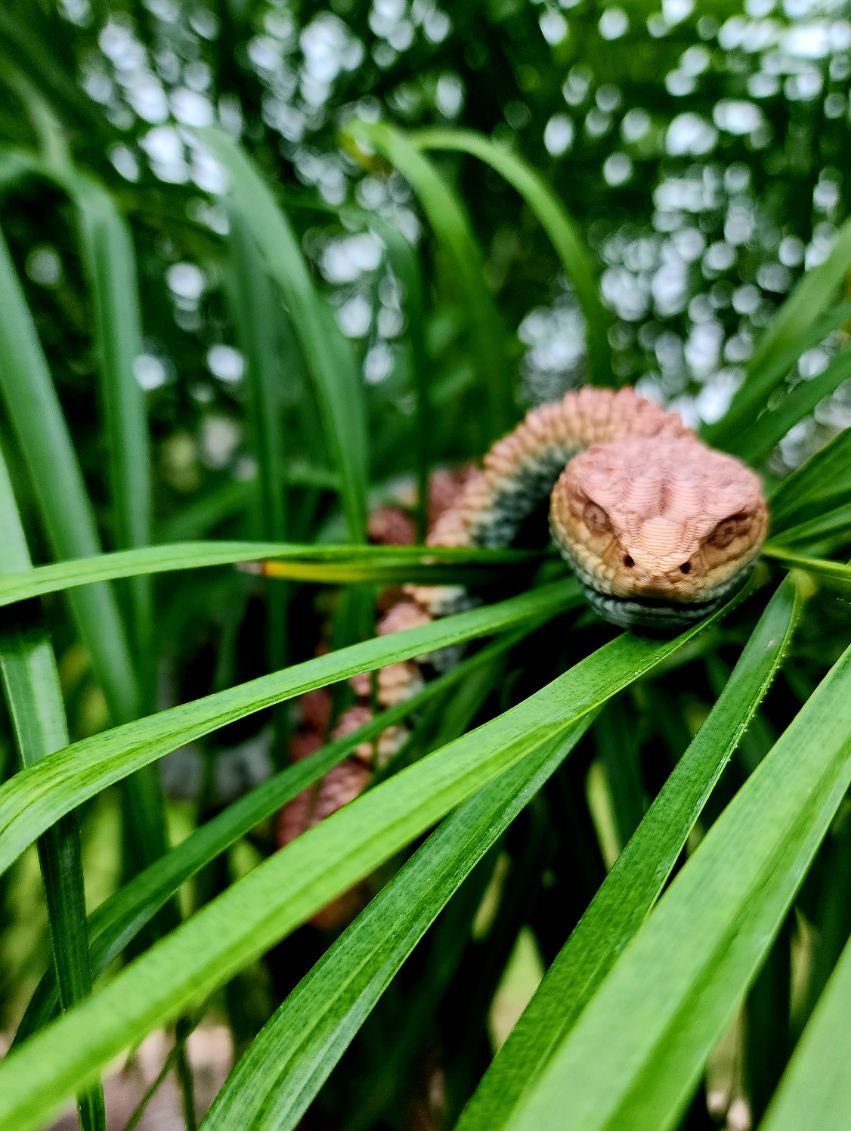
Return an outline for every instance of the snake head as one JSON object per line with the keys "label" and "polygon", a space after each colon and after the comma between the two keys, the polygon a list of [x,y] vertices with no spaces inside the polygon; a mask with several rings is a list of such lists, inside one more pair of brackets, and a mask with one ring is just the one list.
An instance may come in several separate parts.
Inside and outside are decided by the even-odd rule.
{"label": "snake head", "polygon": [[759,477],[734,457],[714,451],[691,436],[622,439],[612,443],[593,445],[569,462],[551,494],[550,525],[556,545],[575,570],[592,605],[608,619],[625,626],[683,625],[707,614],[742,583],[767,534],[768,514]]}

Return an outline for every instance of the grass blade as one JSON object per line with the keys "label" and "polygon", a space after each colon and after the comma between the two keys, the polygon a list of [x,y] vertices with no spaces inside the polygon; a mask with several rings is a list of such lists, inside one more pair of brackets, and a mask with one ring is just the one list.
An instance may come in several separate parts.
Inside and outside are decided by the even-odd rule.
{"label": "grass blade", "polygon": [[766,412],[751,425],[740,432],[727,444],[727,449],[755,463],[765,458],[791,428],[810,413],[821,401],[832,393],[851,376],[851,349],[845,348],[819,375],[799,383],[785,395],[777,407]]}
{"label": "grass blade", "polygon": [[238,211],[265,256],[269,273],[278,287],[299,343],[305,364],[314,385],[334,466],[339,471],[341,499],[351,541],[362,542],[365,535],[365,514],[367,448],[362,384],[349,348],[315,288],[295,236],[285,216],[249,158],[223,131],[210,128],[197,131],[199,139],[223,165],[230,179],[229,200],[230,209]]}
{"label": "grass blade", "polygon": [[458,1124],[458,1131],[478,1131],[512,1125],[511,1118],[557,1048],[562,1043],[630,938],[634,936],[656,901],[700,813],[778,669],[796,624],[800,606],[795,586],[789,580],[780,587],[763,614],[717,703],[624,849],[485,1076]]}
{"label": "grass blade", "polygon": [[[260,251],[240,209],[231,207],[229,211],[229,259],[226,287],[241,348],[246,360],[247,380],[250,392],[249,409],[258,473],[253,527],[257,539],[286,541],[288,533],[281,388],[281,362],[277,337],[277,297],[263,265]],[[267,654],[270,671],[285,666],[286,660],[288,586],[276,586],[269,590],[266,629]]]}
{"label": "grass blade", "polygon": [[512,1131],[630,1128],[634,1131],[665,1131],[675,1125],[713,1045],[724,1030],[758,968],[851,781],[851,647],[828,674],[778,742],[733,799],[620,958],[511,1120]]}
{"label": "grass blade", "polygon": [[402,304],[405,316],[416,402],[415,424],[413,440],[416,454],[415,474],[417,487],[416,530],[417,541],[425,541],[428,524],[428,498],[434,423],[430,374],[430,361],[426,342],[424,284],[417,254],[406,238],[391,225],[371,215],[369,222],[384,243],[387,261],[402,290]]}
{"label": "grass blade", "polygon": [[[22,767],[30,766],[68,743],[67,727],[55,658],[48,637],[38,624],[37,612],[31,608],[6,614],[0,635],[0,671]],[[92,987],[79,828],[75,813],[61,819],[39,839],[38,851],[47,905],[53,963],[62,1008],[66,1010],[88,996]],[[0,542],[0,572],[29,566],[29,553],[5,462],[0,452],[0,522],[5,535]],[[97,1080],[77,1097],[81,1126],[90,1131],[100,1131],[106,1126],[102,1088]]]}
{"label": "grass blade", "polygon": [[255,542],[191,542],[147,547],[60,562],[0,578],[0,607],[32,597],[107,580],[185,569],[263,561],[263,575],[332,583],[363,581],[378,582],[446,579],[468,581],[478,573],[493,576],[508,566],[529,563],[540,557],[536,552],[479,548],[383,547],[308,545]]}
{"label": "grass blade", "polygon": [[844,1131],[851,1117],[851,1074],[848,1070],[849,1052],[848,1018],[851,1014],[851,942],[848,942],[795,1052],[767,1113],[760,1125],[760,1131],[796,1131],[803,1127],[817,1128],[821,1131]]}
{"label": "grass blade", "polygon": [[[100,548],[90,503],[51,377],[4,240],[0,237],[0,305],[5,313],[0,322],[0,386],[38,501],[40,513],[55,554],[60,557],[85,557],[99,553]],[[104,693],[113,721],[124,722],[139,714],[139,690],[121,618],[111,589],[101,585],[70,595],[70,605],[81,636],[89,652],[95,676]],[[150,861],[163,852],[165,837],[162,799],[157,778],[149,770],[128,783],[127,821],[140,858]]]}
{"label": "grass blade", "polygon": [[800,569],[828,583],[844,588],[851,585],[851,565],[820,559],[811,558],[770,545],[763,548],[765,554],[791,569]]}
{"label": "grass blade", "polygon": [[329,949],[276,1012],[227,1079],[203,1125],[204,1131],[219,1131],[236,1126],[282,1130],[294,1127],[369,1013],[411,951],[464,880],[535,793],[555,771],[586,730],[590,719],[584,719],[554,746],[548,743],[473,797],[448,818]]}
{"label": "grass blade", "polygon": [[[24,1131],[38,1124],[68,1092],[87,1080],[112,1056],[157,1025],[166,1023],[202,998],[337,895],[346,890],[451,810],[546,742],[554,741],[619,691],[676,652],[729,609],[732,602],[708,620],[665,642],[623,634],[519,705],[437,751],[353,801],[264,862],[144,954],[83,1005],[35,1035],[0,1066],[0,1122]],[[347,649],[348,654],[387,648],[392,636]],[[419,629],[395,634],[396,638],[426,632]],[[314,671],[333,656],[310,662]],[[381,655],[375,666],[389,661]]]}
{"label": "grass blade", "polygon": [[461,613],[424,626],[376,638],[319,657],[186,704],[180,705],[78,742],[53,755],[49,762],[21,772],[0,788],[0,873],[47,827],[88,798],[181,745],[258,710],[283,702],[304,692],[401,660],[432,652],[457,643],[522,625],[526,619],[558,614],[576,598],[576,583],[562,581],[490,606]]}
{"label": "grass blade", "polygon": [[830,552],[836,547],[847,545],[851,536],[851,503],[846,503],[837,508],[795,525],[787,527],[772,538],[769,551],[776,546],[786,546],[806,544],[812,553],[819,553]]}
{"label": "grass blade", "polygon": [[839,433],[802,465],[781,481],[771,495],[772,534],[775,536],[800,519],[802,512],[827,500],[846,501],[851,488],[851,427]]}
{"label": "grass blade", "polygon": [[704,430],[704,436],[711,445],[722,447],[734,442],[739,431],[753,423],[773,391],[802,354],[848,318],[851,304],[845,303],[823,316],[822,312],[828,308],[847,273],[851,255],[851,219],[839,229],[832,250],[824,261],[804,275],[776,314],[763,334],[747,365],[744,382],[736,394],[728,411],[720,421]]}
{"label": "grass blade", "polygon": [[[62,178],[78,211],[83,250],[92,293],[95,339],[109,458],[109,476],[115,546],[120,549],[144,546],[151,542],[151,492],[146,409],[144,393],[134,374],[134,365],[142,350],[138,288],[135,256],[130,230],[107,192],[88,178],[70,173]],[[141,662],[149,658],[145,681],[149,689],[153,688],[154,670],[151,584],[146,576],[139,575],[130,582],[132,636],[135,653]]]}
{"label": "grass blade", "polygon": [[411,139],[419,148],[461,151],[473,155],[489,165],[519,192],[548,235],[560,259],[567,277],[574,289],[585,320],[586,344],[590,382],[598,384],[609,384],[612,380],[612,364],[608,333],[612,319],[602,302],[593,263],[578,226],[568,213],[559,199],[535,170],[507,148],[471,131],[428,129],[412,134]]}
{"label": "grass blade", "polygon": [[411,185],[443,251],[452,267],[469,322],[473,349],[487,422],[488,434],[485,438],[489,443],[512,426],[516,417],[513,385],[506,364],[506,335],[492,298],[484,283],[485,273],[481,255],[463,204],[408,136],[385,123],[353,121],[346,128],[346,138],[356,149],[364,141],[395,167]]}
{"label": "grass blade", "polygon": [[[186,880],[198,872],[257,825],[319,779],[360,744],[374,739],[389,727],[438,699],[450,688],[463,683],[516,643],[518,631],[524,635],[537,627],[537,621],[527,619],[522,628],[498,640],[428,684],[422,690],[404,702],[381,712],[351,734],[328,744],[309,757],[273,775],[187,836],[183,841],[118,890],[90,916],[89,924],[93,975],[102,973]],[[50,1020],[56,1005],[56,984],[47,973],[38,988],[17,1030],[15,1045]]]}

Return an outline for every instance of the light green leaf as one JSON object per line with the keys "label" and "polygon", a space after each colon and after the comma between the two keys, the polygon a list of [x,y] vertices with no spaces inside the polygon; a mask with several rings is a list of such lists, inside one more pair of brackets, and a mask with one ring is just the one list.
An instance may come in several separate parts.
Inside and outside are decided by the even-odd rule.
{"label": "light green leaf", "polygon": [[0,607],[37,596],[103,581],[175,570],[264,561],[269,564],[258,571],[270,576],[333,583],[364,581],[387,582],[455,580],[468,581],[473,578],[504,573],[506,566],[532,562],[539,556],[536,552],[479,548],[374,547],[215,541],[154,546],[55,563],[0,578]]}
{"label": "light green leaf", "polygon": [[385,123],[355,120],[346,125],[345,138],[356,147],[364,142],[393,165],[410,183],[442,249],[451,264],[469,323],[484,411],[488,419],[488,440],[493,441],[515,423],[514,393],[505,348],[507,336],[486,284],[482,258],[463,204],[430,162],[420,151],[409,136]]}
{"label": "light green leaf", "polygon": [[[440,702],[448,689],[464,684],[516,643],[517,639],[539,626],[532,618],[520,628],[493,643],[429,683],[410,698],[378,714],[349,735],[327,744],[315,753],[277,773],[230,804],[227,808],[189,834],[183,841],[119,889],[90,916],[89,927],[93,973],[97,976],[131,942],[182,884],[255,827],[320,778],[364,742],[372,741],[388,728],[431,703]],[[56,987],[49,974],[44,977],[28,1007],[15,1036],[16,1045],[47,1022],[56,1008]]]}
{"label": "light green leaf", "polygon": [[203,1125],[204,1131],[223,1131],[234,1126],[281,1131],[295,1125],[410,952],[464,880],[544,782],[552,775],[588,727],[590,715],[554,745],[547,743],[473,797],[448,818],[315,965],[268,1022],[223,1086]]}
{"label": "light green leaf", "polygon": [[787,567],[802,570],[829,583],[843,588],[851,586],[851,565],[825,560],[812,558],[783,549],[773,545],[767,545],[763,551],[767,556],[775,559]]}
{"label": "light green leaf", "polygon": [[849,1018],[851,1014],[851,941],[849,941],[820,999],[760,1127],[760,1131],[799,1131],[807,1127],[824,1131],[845,1131],[851,1122],[851,1039],[849,1035]]}
{"label": "light green leaf", "polygon": [[[69,1091],[86,1081],[116,1053],[158,1025],[164,1024],[204,997],[325,904],[358,881],[467,798],[547,742],[554,741],[616,693],[680,649],[726,611],[729,604],[710,619],[665,642],[623,634],[516,707],[440,749],[352,802],[262,863],[126,969],[84,1005],[40,1031],[0,1066],[0,1122],[24,1131],[36,1126]],[[390,636],[345,650],[350,655],[383,649],[394,640]],[[310,662],[314,671],[334,656]],[[423,628],[393,635],[410,639]],[[375,666],[389,662],[388,655],[375,656]],[[459,615],[469,618],[484,610]]]}
{"label": "light green leaf", "polygon": [[628,1128],[632,1131],[665,1131],[675,1125],[713,1045],[724,1030],[758,968],[851,781],[851,647],[827,675],[785,733],[733,799],[610,972],[508,1124],[513,1131],[589,1131]]}
{"label": "light green leaf", "polygon": [[427,129],[414,132],[410,138],[419,148],[463,151],[473,155],[492,167],[519,192],[548,235],[561,261],[566,274],[574,289],[585,320],[586,351],[591,382],[606,385],[612,381],[612,364],[608,333],[612,319],[602,302],[591,256],[578,227],[559,199],[536,170],[509,149],[471,131],[461,130]]}
{"label": "light green leaf", "polygon": [[[6,615],[0,633],[0,672],[21,766],[30,766],[68,743],[67,725],[57,669],[50,641],[30,609],[16,615]],[[48,912],[52,959],[63,1009],[67,1010],[90,994],[92,986],[79,829],[76,814],[69,814],[44,833],[37,844]],[[0,543],[0,573],[30,565],[29,551],[2,452],[0,452],[0,524],[4,533]],[[82,1128],[99,1131],[105,1126],[103,1094],[98,1080],[78,1095],[78,1103]]]}
{"label": "light green leaf", "polygon": [[660,894],[699,815],[773,679],[788,646],[799,612],[799,601],[793,584],[788,579],[773,597],[754,630],[722,694],[622,852],[506,1042],[496,1056],[458,1124],[458,1131],[490,1131],[510,1124],[513,1115],[555,1051],[564,1040],[630,938],[635,935]]}
{"label": "light green leaf", "polygon": [[348,647],[185,704],[179,705],[80,741],[52,755],[48,761],[21,772],[0,788],[0,872],[4,871],[17,855],[54,821],[100,791],[182,745],[246,715],[358,673],[371,670],[534,620],[560,613],[576,599],[576,582],[568,581],[546,586],[491,606],[471,610],[423,626],[380,637]]}
{"label": "light green leaf", "polygon": [[229,206],[238,211],[266,258],[267,267],[279,290],[317,395],[331,456],[340,476],[340,493],[352,542],[364,541],[367,452],[362,384],[349,347],[314,286],[295,235],[268,186],[244,152],[221,130],[210,128],[197,131],[199,139],[223,165],[230,179]]}

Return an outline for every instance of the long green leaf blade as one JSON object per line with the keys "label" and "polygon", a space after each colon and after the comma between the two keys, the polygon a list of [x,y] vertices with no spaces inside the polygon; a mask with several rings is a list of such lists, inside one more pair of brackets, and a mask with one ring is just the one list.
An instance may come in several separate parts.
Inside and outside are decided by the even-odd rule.
{"label": "long green leaf blade", "polygon": [[851,780],[851,647],[827,675],[782,737],[734,798],[674,882],[643,929],[633,939],[509,1123],[513,1131],[590,1131],[628,1127],[633,1131],[664,1131],[674,1125],[713,1045],[728,1024],[782,920]]}
{"label": "long green leaf blade", "polygon": [[[129,944],[180,886],[262,821],[268,818],[303,790],[314,784],[362,743],[375,740],[383,731],[440,697],[450,688],[464,682],[517,642],[518,634],[534,631],[538,622],[529,618],[521,628],[491,644],[426,685],[412,697],[377,714],[351,734],[331,742],[313,754],[275,774],[188,835],[183,841],[123,886],[92,914],[89,921],[92,968],[96,977]],[[56,988],[48,973],[30,1003],[15,1036],[16,1044],[47,1022],[55,1009]]]}
{"label": "long green leaf blade", "polygon": [[760,1131],[797,1131],[801,1128],[810,1127],[823,1131],[844,1131],[851,1120],[851,1037],[849,1033],[849,1017],[851,1013],[851,942],[849,940],[823,993],[760,1127]]}
{"label": "long green leaf blade", "polygon": [[263,571],[272,576],[332,583],[359,581],[438,581],[441,577],[441,564],[445,578],[463,581],[489,571],[492,577],[507,566],[531,562],[540,556],[536,552],[479,548],[378,547],[212,541],[168,544],[57,562],[0,578],[0,606],[62,590],[131,576],[264,560],[274,563]]}
{"label": "long green leaf blade", "polygon": [[[254,238],[240,210],[231,206],[229,210],[229,257],[226,287],[246,365],[247,382],[250,392],[249,407],[253,441],[258,470],[253,522],[255,536],[260,539],[285,541],[288,537],[286,466],[282,410],[280,341],[277,335],[277,297]],[[286,663],[288,586],[277,586],[268,592],[266,636],[269,669],[279,668]]]}
{"label": "long green leaf blade", "polygon": [[568,581],[546,586],[492,606],[470,610],[436,622],[353,645],[189,703],[180,705],[78,742],[54,754],[49,761],[20,773],[0,788],[0,873],[30,843],[57,819],[103,789],[184,744],[248,714],[350,676],[523,624],[526,619],[558,614],[575,598],[575,583]]}
{"label": "long green leaf blade", "polygon": [[[394,776],[332,815],[263,863],[150,950],[80,1008],[38,1033],[0,1066],[0,1121],[26,1131],[56,1107],[67,1092],[85,1081],[124,1046],[180,1014],[328,902],[368,873],[463,801],[546,742],[553,741],[619,691],[677,651],[729,608],[671,640],[661,642],[622,634],[524,702]],[[382,639],[358,648],[386,644]]]}
{"label": "long green leaf blade", "polygon": [[608,334],[612,318],[602,303],[592,260],[578,227],[556,195],[534,169],[507,148],[471,131],[428,129],[412,133],[412,141],[421,148],[462,151],[475,156],[492,167],[519,192],[548,235],[573,286],[585,320],[586,349],[591,382],[599,384],[611,383],[612,378],[612,362]]}
{"label": "long green leaf blade", "polygon": [[[30,766],[68,743],[68,732],[57,669],[50,641],[38,622],[37,612],[32,608],[5,614],[0,637],[0,671],[22,767]],[[75,813],[67,815],[39,839],[38,849],[48,911],[53,964],[62,1007],[67,1010],[90,994],[92,986],[79,827]],[[0,452],[0,523],[4,532],[0,545],[0,571],[24,568],[30,564],[29,552],[2,452]],[[105,1125],[103,1093],[98,1080],[77,1097],[82,1128],[100,1131]]]}
{"label": "long green leaf blade", "polygon": [[809,414],[821,401],[832,393],[851,376],[851,349],[846,348],[820,373],[810,379],[799,383],[785,395],[778,406],[764,413],[749,427],[736,434],[727,445],[728,450],[740,455],[755,463],[766,457],[791,428]]}
{"label": "long green leaf blade", "polygon": [[[93,181],[72,171],[61,178],[77,208],[93,303],[95,339],[109,458],[109,473],[115,545],[119,550],[146,545],[151,542],[151,507],[150,462],[144,393],[135,376],[134,366],[142,348],[136,261],[130,230],[109,193]],[[146,682],[149,687],[153,684],[151,581],[142,574],[130,582],[134,649],[141,663],[148,657]]]}
{"label": "long green leaf blade", "polygon": [[716,424],[705,429],[705,436],[712,445],[721,446],[734,442],[741,429],[753,423],[771,393],[806,349],[820,341],[833,328],[848,317],[848,303],[838,307],[822,320],[823,312],[827,309],[847,272],[851,256],[851,219],[839,229],[831,252],[823,262],[804,275],[776,314],[762,336],[747,365],[745,379],[725,416]]}
{"label": "long green leaf blade", "polygon": [[329,449],[340,476],[340,491],[351,541],[364,541],[367,451],[362,385],[350,350],[314,286],[297,241],[282,209],[248,157],[223,131],[209,128],[198,131],[199,139],[223,165],[230,179],[229,200],[231,208],[240,212],[246,227],[252,232],[266,259],[268,269],[279,289],[317,395]]}
{"label": "long green leaf blade", "polygon": [[[0,234],[0,306],[4,312],[0,324],[0,387],[38,500],[41,517],[57,557],[86,557],[99,553],[100,547],[90,503],[58,399],[5,242]],[[140,701],[138,683],[118,608],[110,588],[101,585],[70,595],[70,605],[81,636],[89,652],[96,677],[104,693],[114,722],[124,722],[138,715]],[[127,815],[141,859],[151,860],[162,852],[165,842],[163,806],[158,780],[149,772],[129,781]]]}
{"label": "long green leaf blade", "polygon": [[534,997],[491,1065],[458,1124],[459,1131],[482,1131],[507,1126],[519,1104],[573,1025],[631,937],[637,932],[656,901],[700,813],[774,677],[791,638],[801,608],[795,587],[789,580],[782,585],[765,610],[718,701],[624,849],[571,936],[551,966]]}
{"label": "long green leaf blade", "polygon": [[803,509],[822,503],[826,500],[846,501],[851,488],[851,427],[840,432],[809,459],[778,484],[770,498],[773,532],[775,536],[799,520]]}
{"label": "long green leaf blade", "polygon": [[489,440],[494,440],[515,422],[514,395],[505,358],[505,333],[491,296],[485,285],[482,258],[463,204],[409,137],[402,132],[384,123],[353,121],[346,128],[347,137],[355,143],[366,142],[394,166],[410,183],[431,226],[455,273],[468,317],[478,372],[478,378],[488,420]]}
{"label": "long green leaf blade", "polygon": [[292,1129],[405,959],[468,874],[508,827],[512,820],[561,763],[585,731],[591,719],[584,719],[553,747],[548,743],[480,792],[449,817],[318,962],[269,1021],[225,1083],[203,1125],[205,1131],[222,1131],[235,1125],[262,1129]]}
{"label": "long green leaf blade", "polygon": [[827,582],[843,587],[851,586],[851,565],[820,559],[812,558],[770,545],[765,551],[768,556],[775,559],[789,568],[799,569],[809,573]]}

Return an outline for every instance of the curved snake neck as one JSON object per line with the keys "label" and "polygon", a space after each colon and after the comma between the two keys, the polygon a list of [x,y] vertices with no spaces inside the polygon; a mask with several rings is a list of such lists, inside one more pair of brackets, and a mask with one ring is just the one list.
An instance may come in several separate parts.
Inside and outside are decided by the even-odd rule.
{"label": "curved snake neck", "polygon": [[[550,495],[550,530],[558,550],[574,570],[591,605],[606,619],[623,627],[677,627],[703,617],[744,581],[767,533],[768,515],[759,477],[737,459],[706,447],[674,412],[664,410],[631,390],[585,388],[529,412],[519,425],[489,450],[479,471],[473,472],[434,524],[426,541],[432,546],[506,547],[514,541],[523,522]],[[392,606],[379,623],[382,634],[421,624],[465,606],[471,599],[463,587],[406,586],[403,599]],[[363,788],[369,776],[343,763],[323,779],[310,824]],[[410,696],[422,683],[423,664],[411,661],[379,670],[377,701],[386,707]],[[362,703],[342,716],[335,734],[348,733],[364,720],[371,687],[368,675],[351,681]],[[398,728],[379,744],[385,757],[400,745],[405,733]],[[365,744],[354,759],[366,768],[373,761],[373,746]],[[286,807],[280,833],[285,842],[300,830],[288,826]],[[445,657],[433,656],[426,659],[437,667]],[[332,789],[334,796],[321,799],[322,788]]]}

